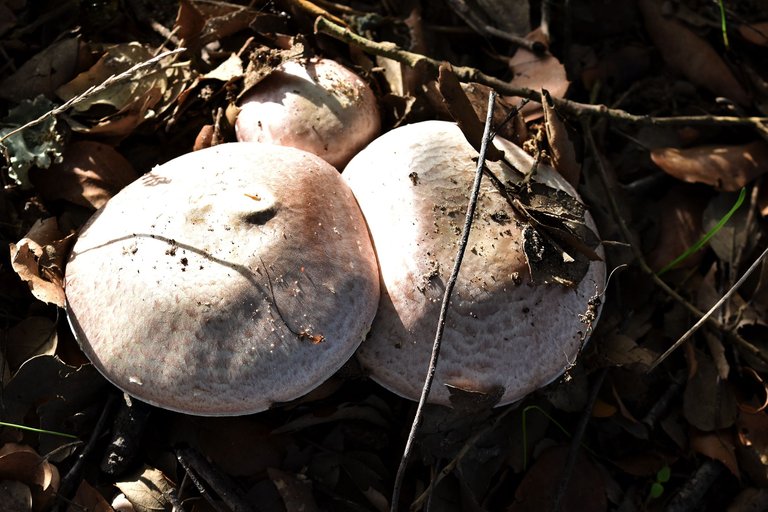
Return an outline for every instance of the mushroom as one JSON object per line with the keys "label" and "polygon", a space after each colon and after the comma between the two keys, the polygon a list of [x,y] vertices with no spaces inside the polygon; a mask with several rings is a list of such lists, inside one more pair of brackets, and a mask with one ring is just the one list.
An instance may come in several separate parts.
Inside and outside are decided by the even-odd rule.
{"label": "mushroom", "polygon": [[[375,381],[397,394],[415,401],[419,398],[426,373],[445,286],[453,266],[476,166],[477,154],[454,123],[440,121],[427,121],[397,128],[380,137],[352,159],[343,173],[359,202],[375,244],[382,283],[382,299],[369,336],[358,351],[359,360]],[[508,404],[553,381],[573,364],[597,316],[597,300],[592,300],[604,287],[605,266],[602,261],[585,262],[585,275],[575,287],[533,282],[524,251],[523,231],[527,225],[488,177],[484,177],[474,222],[459,277],[451,299],[435,381],[427,401],[450,406],[452,393],[457,390],[493,396],[498,405]],[[551,168],[540,164],[534,180],[578,198],[576,191]],[[510,142],[497,138],[495,143],[522,172],[530,170],[533,159]],[[487,167],[503,182],[519,182],[522,176],[501,162],[487,162]],[[596,230],[591,217],[586,213],[585,225]]]}
{"label": "mushroom", "polygon": [[236,120],[235,126],[238,141],[264,142],[294,147],[314,153],[340,169],[361,149],[380,133],[380,118],[374,94],[365,82],[351,71],[333,60],[312,58],[299,61],[287,61],[251,89],[240,103],[241,109]]}
{"label": "mushroom", "polygon": [[352,194],[335,169],[314,155],[292,148],[254,143],[231,143],[187,154],[161,165],[121,191],[85,225],[73,249],[66,268],[65,284],[68,317],[73,331],[85,354],[109,381],[136,398],[163,408],[196,415],[241,415],[263,411],[275,403],[292,400],[318,387],[350,358],[370,328],[380,295],[375,257],[364,221]]}

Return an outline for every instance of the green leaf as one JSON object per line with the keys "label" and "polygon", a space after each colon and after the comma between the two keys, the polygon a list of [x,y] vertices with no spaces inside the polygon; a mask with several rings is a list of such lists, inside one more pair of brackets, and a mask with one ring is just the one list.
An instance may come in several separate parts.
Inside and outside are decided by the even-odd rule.
{"label": "green leaf", "polygon": [[658,483],[665,483],[669,481],[671,474],[671,468],[667,465],[666,465],[659,470],[656,478]]}
{"label": "green leaf", "polygon": [[650,492],[650,497],[653,499],[659,498],[664,492],[664,487],[661,483],[656,482],[652,484]]}

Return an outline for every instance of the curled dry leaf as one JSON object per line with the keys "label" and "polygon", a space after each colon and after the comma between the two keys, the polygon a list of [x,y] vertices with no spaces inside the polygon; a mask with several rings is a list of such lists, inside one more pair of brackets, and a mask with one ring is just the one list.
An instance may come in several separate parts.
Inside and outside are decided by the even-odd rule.
{"label": "curled dry leaf", "polygon": [[60,479],[58,469],[42,457],[32,448],[28,446],[14,443],[7,443],[0,448],[0,480],[16,480],[29,486],[32,492],[33,502],[32,511],[46,510],[51,499],[59,489]]}
{"label": "curled dry leaf", "polygon": [[138,177],[131,163],[110,145],[92,141],[78,141],[71,144],[64,152],[62,162],[53,165],[47,170],[32,169],[30,173],[30,179],[40,194],[47,199],[62,199],[87,208],[97,209],[101,207],[114,195]]}
{"label": "curled dry leaf", "polygon": [[136,512],[155,512],[167,510],[171,504],[167,494],[176,486],[159,470],[145,465],[142,469],[120,482],[115,483],[116,487],[122,491],[133,506]]}
{"label": "curled dry leaf", "polygon": [[[452,70],[450,64],[441,64],[439,70],[438,86],[445,105],[456,122],[467,140],[478,153],[481,147],[484,129],[484,122],[479,119],[468,97],[462,88],[458,78]],[[504,153],[492,144],[487,146],[486,160],[494,162],[503,158]]]}
{"label": "curled dry leaf", "polygon": [[63,268],[64,260],[74,239],[74,234],[64,235],[59,231],[56,219],[52,217],[37,222],[26,235],[16,244],[10,244],[11,259],[12,267],[22,280],[27,282],[33,295],[41,301],[64,307],[65,301],[63,286]]}
{"label": "curled dry leaf", "polygon": [[571,141],[565,124],[556,111],[550,94],[546,89],[542,89],[542,105],[544,117],[544,123],[553,166],[574,188],[578,186],[579,180],[581,173],[581,166],[577,160],[574,146]]}
{"label": "curled dry leaf", "polygon": [[706,145],[686,149],[670,148],[655,149],[651,151],[651,160],[665,172],[678,179],[691,183],[703,183],[723,191],[737,191],[756,178],[768,171],[768,143],[757,141],[748,144],[732,146],[716,145]]}
{"label": "curled dry leaf", "polygon": [[669,67],[682,74],[695,84],[706,88],[715,95],[726,97],[744,106],[750,103],[749,95],[735,77],[725,62],[709,43],[675,19],[665,17],[662,13],[661,2],[657,0],[639,0],[639,6],[648,32],[654,44],[660,51],[663,58]]}

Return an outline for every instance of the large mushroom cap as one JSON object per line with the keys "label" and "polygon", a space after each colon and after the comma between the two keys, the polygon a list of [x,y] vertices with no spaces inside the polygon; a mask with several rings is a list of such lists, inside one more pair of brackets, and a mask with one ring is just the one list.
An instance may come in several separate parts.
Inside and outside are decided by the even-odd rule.
{"label": "large mushroom cap", "polygon": [[253,143],[238,143],[218,146],[185,155],[158,167],[121,191],[86,224],[73,250],[66,269],[66,292],[69,321],[86,355],[111,382],[137,398],[171,410],[200,415],[235,415],[265,411],[272,403],[293,400],[318,386],[350,358],[370,327],[379,298],[377,266],[366,227],[353,195],[333,167],[315,156],[296,149]]}
{"label": "large mushroom cap", "polygon": [[[360,361],[376,381],[399,395],[414,400],[419,398],[427,369],[445,285],[452,270],[478,157],[457,126],[449,122],[430,121],[397,128],[378,138],[349,163],[343,174],[359,201],[370,230],[377,253],[383,287],[380,306],[370,334],[358,352]],[[428,401],[449,406],[449,387],[501,397],[497,405],[508,404],[551,382],[574,362],[589,329],[581,320],[591,307],[587,302],[603,288],[606,268],[601,260],[590,263],[584,278],[574,288],[532,282],[523,250],[522,232],[525,225],[487,177],[483,181],[479,203],[467,249],[449,309],[435,381]],[[552,169],[540,164],[536,179],[576,197],[576,192]],[[530,170],[531,158],[514,145],[500,139],[497,144],[522,171]],[[502,163],[488,163],[488,167],[503,181],[520,179]],[[594,231],[594,223],[587,213],[586,224]]]}
{"label": "large mushroom cap", "polygon": [[294,147],[316,154],[340,169],[361,149],[380,133],[380,118],[375,96],[368,85],[353,72],[333,60],[312,58],[299,61],[287,61],[255,86],[241,101],[241,109],[235,124],[238,140],[264,142]]}

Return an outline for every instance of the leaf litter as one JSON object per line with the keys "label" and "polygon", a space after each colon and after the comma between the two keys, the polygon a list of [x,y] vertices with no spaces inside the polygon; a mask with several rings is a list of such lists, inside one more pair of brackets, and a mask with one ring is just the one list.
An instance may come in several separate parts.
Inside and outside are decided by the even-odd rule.
{"label": "leaf litter", "polygon": [[[422,457],[411,464],[405,499],[415,501],[434,483],[434,510],[532,510],[556,494],[590,384],[604,371],[607,381],[598,391],[561,504],[575,510],[662,510],[709,459],[727,468],[688,510],[746,510],[745,502],[765,502],[766,470],[766,365],[755,353],[729,341],[735,334],[767,354],[766,263],[725,306],[716,326],[706,327],[652,374],[644,370],[697,319],[689,307],[653,285],[624,244],[632,243],[657,271],[715,226],[734,203],[733,193],[745,187],[747,200],[699,252],[662,277],[689,303],[704,310],[728,290],[765,245],[765,146],[759,130],[712,121],[674,127],[638,126],[607,117],[592,126],[601,154],[586,152],[576,117],[558,107],[561,98],[610,105],[646,116],[760,116],[766,114],[765,8],[743,0],[728,3],[729,50],[723,48],[719,11],[699,2],[620,1],[614,10],[599,9],[594,2],[572,2],[567,23],[535,25],[552,14],[529,10],[496,12],[488,2],[450,2],[450,10],[398,1],[385,5],[287,1],[284,12],[267,5],[186,0],[169,8],[137,0],[123,14],[104,8],[102,25],[84,24],[76,38],[55,11],[31,25],[32,6],[19,2],[3,3],[0,30],[4,79],[0,84],[4,133],[40,118],[62,103],[171,47],[185,45],[188,49],[80,101],[62,113],[5,139],[1,232],[9,250],[0,265],[0,304],[4,398],[0,420],[79,436],[77,445],[51,434],[1,429],[2,503],[18,503],[19,510],[48,510],[62,478],[96,428],[107,395],[116,393],[80,356],[64,319],[63,268],[68,248],[88,214],[150,167],[189,150],[205,125],[216,128],[216,142],[233,140],[232,128],[223,112],[235,109],[238,96],[283,61],[310,53],[329,56],[364,71],[380,97],[386,127],[429,118],[459,118],[470,141],[478,145],[477,123],[483,118],[488,86],[451,82],[312,33],[314,16],[325,11],[376,42],[388,41],[455,66],[468,65],[553,98],[533,103],[499,127],[520,102],[514,96],[500,99],[494,127],[577,184],[602,233],[609,265],[630,264],[613,275],[596,335],[570,376],[513,408],[492,409],[493,398],[454,390],[457,419],[433,410],[419,439]],[[195,419],[160,411],[149,419],[157,439],[141,446],[135,474],[106,478],[93,460],[71,485],[72,505],[108,511],[121,490],[135,510],[169,510],[177,498],[192,510],[204,509],[172,454],[175,443],[193,445],[253,507],[268,510],[385,510],[412,406],[375,386],[352,367],[341,384],[318,400],[295,403],[245,419]],[[527,183],[505,191],[525,218],[530,272],[538,282],[577,283],[599,240],[584,224],[584,207],[553,190]],[[608,164],[612,188],[604,189],[594,173],[598,156]],[[610,197],[620,201],[623,220],[610,213]],[[619,239],[619,221],[626,222],[632,239]],[[519,37],[517,44],[495,34],[488,26]],[[664,466],[673,470],[669,481],[657,481]],[[546,52],[518,46],[537,40]],[[535,404],[547,413],[521,414]]]}

